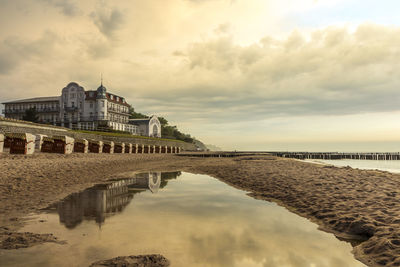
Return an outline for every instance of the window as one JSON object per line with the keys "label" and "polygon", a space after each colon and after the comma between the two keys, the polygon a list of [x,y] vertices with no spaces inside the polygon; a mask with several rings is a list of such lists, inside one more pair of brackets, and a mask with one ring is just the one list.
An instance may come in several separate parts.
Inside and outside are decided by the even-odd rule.
{"label": "window", "polygon": [[71,103],[72,107],[75,107],[75,103],[72,101]]}
{"label": "window", "polygon": [[80,102],[79,107],[82,108],[83,106],[82,102]]}
{"label": "window", "polygon": [[90,106],[90,108],[93,108],[93,103],[91,101]]}
{"label": "window", "polygon": [[103,99],[102,103],[102,107],[105,107],[105,101]]}
{"label": "window", "polygon": [[72,93],[71,96],[71,98],[75,98],[75,93]]}

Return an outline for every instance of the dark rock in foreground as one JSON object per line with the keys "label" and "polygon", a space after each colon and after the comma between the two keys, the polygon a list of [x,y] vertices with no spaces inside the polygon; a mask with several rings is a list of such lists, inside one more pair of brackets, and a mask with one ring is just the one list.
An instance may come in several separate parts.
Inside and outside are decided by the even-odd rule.
{"label": "dark rock in foreground", "polygon": [[122,256],[111,259],[98,261],[91,264],[90,267],[146,267],[165,267],[170,265],[170,261],[161,255],[157,254],[151,255],[128,256]]}

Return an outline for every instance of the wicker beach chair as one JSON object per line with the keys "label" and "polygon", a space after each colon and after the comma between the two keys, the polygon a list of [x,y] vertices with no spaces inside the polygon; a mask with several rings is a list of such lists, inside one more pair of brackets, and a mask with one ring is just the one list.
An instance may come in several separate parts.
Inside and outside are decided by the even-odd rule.
{"label": "wicker beach chair", "polygon": [[88,153],[89,147],[89,142],[85,139],[75,139],[74,146],[74,152],[81,153]]}
{"label": "wicker beach chair", "polygon": [[53,136],[54,142],[54,153],[66,154],[70,154],[73,152],[74,144],[74,138],[67,136]]}
{"label": "wicker beach chair", "polygon": [[137,149],[137,153],[139,154],[143,154],[144,149],[144,145],[138,145]]}
{"label": "wicker beach chair", "polygon": [[54,153],[54,139],[51,137],[46,136],[42,138],[41,150],[39,151],[46,153]]}
{"label": "wicker beach chair", "polygon": [[115,142],[114,145],[114,153],[125,153],[125,143],[121,142]]}
{"label": "wicker beach chair", "polygon": [[144,145],[143,149],[143,153],[147,153],[146,154],[150,153],[150,145]]}
{"label": "wicker beach chair", "polygon": [[5,139],[3,134],[0,134],[0,153],[4,152],[3,151],[4,145],[4,139]]}
{"label": "wicker beach chair", "polygon": [[132,152],[132,144],[130,143],[125,143],[125,146],[124,153],[131,154]]}
{"label": "wicker beach chair", "polygon": [[9,138],[10,142],[10,154],[24,154],[28,155],[29,154],[33,154],[35,149],[35,136],[29,133],[6,133],[7,138]]}
{"label": "wicker beach chair", "polygon": [[102,153],[103,151],[103,143],[102,141],[94,140],[89,140],[89,152],[92,153]]}
{"label": "wicker beach chair", "polygon": [[114,142],[112,141],[103,141],[103,153],[110,153],[110,154],[114,153]]}

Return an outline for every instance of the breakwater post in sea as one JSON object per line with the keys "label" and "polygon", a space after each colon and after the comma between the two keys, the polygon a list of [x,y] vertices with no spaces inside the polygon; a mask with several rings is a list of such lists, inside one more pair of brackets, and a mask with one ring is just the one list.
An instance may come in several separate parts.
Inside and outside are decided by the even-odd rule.
{"label": "breakwater post in sea", "polygon": [[335,152],[269,152],[270,154],[278,157],[289,158],[301,159],[302,160],[309,159],[332,160],[350,159],[355,160],[400,160],[400,152],[371,152],[367,153],[365,152],[361,153]]}

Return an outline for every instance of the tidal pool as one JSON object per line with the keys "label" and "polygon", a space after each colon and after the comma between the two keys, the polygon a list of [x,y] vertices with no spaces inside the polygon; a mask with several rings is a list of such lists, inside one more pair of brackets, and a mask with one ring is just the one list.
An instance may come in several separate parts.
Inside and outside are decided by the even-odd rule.
{"label": "tidal pool", "polygon": [[349,243],[338,240],[334,235],[317,230],[317,225],[273,203],[251,198],[243,191],[234,188],[209,176],[178,172],[162,173],[153,172],[136,175],[131,179],[117,181],[104,185],[99,185],[79,193],[73,194],[41,214],[30,217],[29,223],[21,230],[39,233],[53,233],[61,240],[67,241],[64,245],[49,243],[19,250],[0,250],[0,266],[87,266],[94,261],[120,256],[146,254],[162,254],[171,261],[171,266],[276,266],[325,267],[366,266],[354,259],[351,252],[352,247]]}

